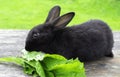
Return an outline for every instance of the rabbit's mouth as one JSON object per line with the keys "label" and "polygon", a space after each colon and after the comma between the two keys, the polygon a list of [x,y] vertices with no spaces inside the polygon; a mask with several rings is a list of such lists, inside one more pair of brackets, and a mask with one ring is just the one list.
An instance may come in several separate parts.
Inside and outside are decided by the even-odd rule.
{"label": "rabbit's mouth", "polygon": [[25,48],[25,50],[30,51],[39,51],[41,50],[37,47],[39,46],[33,45],[35,44],[26,43]]}
{"label": "rabbit's mouth", "polygon": [[45,44],[36,44],[38,43],[34,44],[35,43],[31,44],[33,43],[29,44],[31,43],[26,43],[25,48],[25,50],[30,51],[43,51],[47,48]]}
{"label": "rabbit's mouth", "polygon": [[25,47],[25,50],[30,51],[28,52],[35,51],[42,51],[38,48],[34,48],[30,47]]}
{"label": "rabbit's mouth", "polygon": [[37,51],[35,49],[29,46],[25,46],[25,50],[30,51]]}

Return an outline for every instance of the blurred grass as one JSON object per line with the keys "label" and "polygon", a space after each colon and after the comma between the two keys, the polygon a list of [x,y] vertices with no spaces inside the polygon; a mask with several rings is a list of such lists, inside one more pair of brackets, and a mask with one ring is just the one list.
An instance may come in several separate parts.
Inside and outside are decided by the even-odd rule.
{"label": "blurred grass", "polygon": [[69,25],[79,24],[88,20],[93,19],[100,19],[108,23],[113,30],[120,30],[120,0],[0,0],[0,29],[31,29],[33,26],[44,22],[44,20],[45,20],[49,10],[55,5],[60,5],[62,9],[61,12],[61,14],[68,13],[66,12],[74,11],[76,14],[75,18],[73,20]]}

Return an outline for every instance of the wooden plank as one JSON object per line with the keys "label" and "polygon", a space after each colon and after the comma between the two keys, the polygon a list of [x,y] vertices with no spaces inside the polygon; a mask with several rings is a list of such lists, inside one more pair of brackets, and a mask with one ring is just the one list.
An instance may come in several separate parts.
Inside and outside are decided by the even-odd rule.
{"label": "wooden plank", "polygon": [[[114,32],[114,36],[115,42],[113,50],[114,51],[115,57],[112,59],[107,59],[107,58],[103,60],[96,61],[87,63],[85,65],[87,77],[120,77],[120,70],[119,72],[120,68],[120,32]],[[11,56],[17,56],[21,55],[21,50],[24,49],[25,41],[26,36],[28,32],[27,30],[0,30],[0,57]],[[23,69],[20,67],[14,64],[6,63],[0,63],[0,77],[31,77],[29,76],[28,76],[23,73]]]}

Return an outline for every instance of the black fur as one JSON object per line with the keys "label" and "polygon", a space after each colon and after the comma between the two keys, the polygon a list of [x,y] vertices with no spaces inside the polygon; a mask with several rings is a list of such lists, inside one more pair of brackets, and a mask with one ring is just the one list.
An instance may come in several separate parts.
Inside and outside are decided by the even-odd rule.
{"label": "black fur", "polygon": [[74,12],[71,12],[66,14],[62,16],[59,16],[60,12],[60,7],[58,6],[54,6],[50,11],[46,20],[44,24],[39,25],[35,27],[30,31],[26,40],[26,44],[25,49],[29,51],[42,51],[46,53],[55,54],[59,54],[64,56],[69,59],[78,57],[81,61],[89,61],[99,59],[99,58],[107,56],[108,57],[113,57],[112,49],[113,45],[113,35],[111,30],[107,24],[100,20],[91,20],[82,24],[69,27],[65,27],[72,19],[74,16]]}

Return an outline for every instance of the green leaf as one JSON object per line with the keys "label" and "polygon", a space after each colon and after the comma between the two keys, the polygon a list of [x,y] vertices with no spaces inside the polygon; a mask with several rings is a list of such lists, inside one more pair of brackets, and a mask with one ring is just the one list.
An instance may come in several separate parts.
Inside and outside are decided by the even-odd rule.
{"label": "green leaf", "polygon": [[19,57],[2,57],[4,58],[0,58],[0,62],[9,62],[17,64],[21,66],[25,65],[24,64],[24,59]]}
{"label": "green leaf", "polygon": [[60,64],[62,64],[66,63],[67,59],[66,59],[62,56],[54,54],[50,55],[52,54],[46,54],[44,58],[41,63],[42,63],[45,69],[46,67],[48,71],[49,70],[53,68],[53,66]]}
{"label": "green leaf", "polygon": [[49,58],[47,57],[60,60],[68,60],[66,58],[60,55],[56,54],[45,54],[44,58]]}
{"label": "green leaf", "polygon": [[53,54],[55,55],[51,54],[53,55],[49,54],[46,54],[42,62],[40,63],[42,63],[45,70],[49,71],[48,74],[49,72],[52,73],[52,76],[46,76],[49,77],[86,77],[85,73],[84,64],[82,63],[77,59],[73,60],[73,59],[68,60],[63,57],[64,56],[57,55]]}
{"label": "green leaf", "polygon": [[54,73],[55,77],[86,77],[85,72],[84,66],[83,63],[80,63],[79,60],[75,59],[77,60],[71,60],[67,63],[65,64],[61,64],[54,66],[54,68],[49,71],[52,71]]}
{"label": "green leaf", "polygon": [[23,67],[24,67],[24,72],[27,74],[31,75],[36,71],[35,68],[26,63],[25,64]]}
{"label": "green leaf", "polygon": [[45,73],[46,77],[55,77],[53,73],[51,71],[45,70]]}
{"label": "green leaf", "polygon": [[73,59],[68,60],[62,56],[54,54],[46,54],[39,52],[30,52],[24,51],[23,54],[22,58],[16,57],[10,57],[0,58],[0,62],[10,62],[20,65],[24,68],[24,72],[27,74],[32,75],[34,77],[39,77],[37,76],[42,77],[86,77],[85,74],[84,64],[82,63],[77,59],[73,60]]}
{"label": "green leaf", "polygon": [[[27,71],[32,71],[37,73],[38,75],[42,77],[46,77],[44,71],[43,67],[42,67],[40,62],[35,60],[30,60],[32,61],[25,61],[25,63],[26,63],[32,67],[32,68]],[[34,67],[35,71],[32,70]]]}
{"label": "green leaf", "polygon": [[36,51],[28,52],[26,50],[22,50],[23,56],[22,54],[22,58],[26,59],[27,61],[34,60],[38,61],[39,60],[43,60],[44,56],[44,53],[40,52],[34,52]]}

